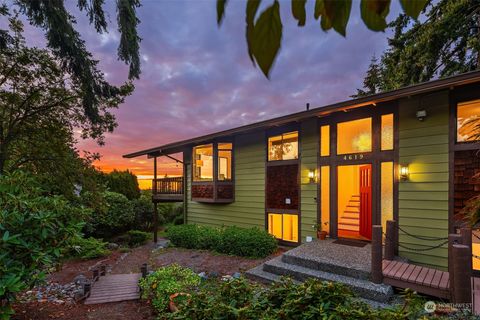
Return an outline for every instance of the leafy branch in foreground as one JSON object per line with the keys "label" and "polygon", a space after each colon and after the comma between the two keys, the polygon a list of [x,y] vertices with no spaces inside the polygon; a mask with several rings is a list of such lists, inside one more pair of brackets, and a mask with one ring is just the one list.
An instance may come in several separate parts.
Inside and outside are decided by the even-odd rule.
{"label": "leafy branch in foreground", "polygon": [[[262,0],[248,0],[246,6],[246,38],[250,59],[255,66],[257,64],[268,79],[272,67],[280,50],[282,37],[282,23],[280,13],[280,2],[276,0],[261,13],[256,21],[255,19]],[[320,19],[320,26],[323,31],[327,31],[333,28],[337,32],[345,37],[353,0],[315,0],[313,16],[316,20]],[[384,31],[387,26],[386,18],[390,10],[391,0],[362,0],[360,4],[361,18],[367,27],[373,31]],[[405,14],[416,20],[425,7],[429,0],[399,0]],[[291,7],[292,15],[298,22],[298,26],[303,27],[306,23],[306,6],[307,0],[291,0]],[[225,15],[225,8],[228,0],[217,0],[217,24],[221,24]]]}

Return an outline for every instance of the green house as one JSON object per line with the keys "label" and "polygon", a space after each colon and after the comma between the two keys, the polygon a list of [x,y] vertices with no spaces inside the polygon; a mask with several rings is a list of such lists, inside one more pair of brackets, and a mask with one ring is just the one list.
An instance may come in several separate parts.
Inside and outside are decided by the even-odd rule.
{"label": "green house", "polygon": [[369,96],[314,108],[272,119],[128,154],[126,158],[147,156],[155,162],[155,178],[157,158],[182,153],[183,177],[155,179],[153,185],[153,201],[183,201],[186,223],[215,226],[229,225],[263,228],[275,236],[282,244],[295,245],[311,241],[317,237],[316,226],[333,238],[347,238],[362,241],[370,241],[372,225],[385,225],[387,220],[396,220],[402,231],[398,234],[397,253],[415,263],[443,269],[447,268],[448,252],[446,244],[432,250],[421,250],[431,246],[431,242],[417,239],[409,235],[431,238],[442,238],[455,231],[462,221],[458,216],[466,200],[480,192],[480,183],[470,178],[480,171],[480,160],[475,154],[480,145],[471,135],[472,127],[470,120],[480,117],[480,72],[476,71]]}

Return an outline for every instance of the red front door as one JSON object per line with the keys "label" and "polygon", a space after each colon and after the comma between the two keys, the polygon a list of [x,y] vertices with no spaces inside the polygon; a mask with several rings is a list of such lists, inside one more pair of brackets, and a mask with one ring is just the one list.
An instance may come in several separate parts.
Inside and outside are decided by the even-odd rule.
{"label": "red front door", "polygon": [[372,199],[371,195],[372,191],[371,180],[371,165],[366,165],[359,168],[360,182],[360,204],[359,227],[359,232],[361,236],[371,239],[372,225]]}

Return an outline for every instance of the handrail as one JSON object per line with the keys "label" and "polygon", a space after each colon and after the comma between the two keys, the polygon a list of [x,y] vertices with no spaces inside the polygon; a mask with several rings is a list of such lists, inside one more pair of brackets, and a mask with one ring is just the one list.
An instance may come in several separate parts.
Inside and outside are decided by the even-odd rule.
{"label": "handrail", "polygon": [[166,178],[161,178],[153,179],[152,182],[152,189],[154,194],[183,194],[183,177],[164,177]]}

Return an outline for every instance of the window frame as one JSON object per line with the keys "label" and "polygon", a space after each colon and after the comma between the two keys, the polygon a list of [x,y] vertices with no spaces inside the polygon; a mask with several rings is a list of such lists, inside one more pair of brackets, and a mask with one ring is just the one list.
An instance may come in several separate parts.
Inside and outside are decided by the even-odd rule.
{"label": "window frame", "polygon": [[[197,145],[192,148],[192,154],[194,158],[192,162],[192,181],[195,182],[199,182],[204,183],[213,182],[215,177],[214,166],[215,159],[214,156],[214,151],[215,147],[213,143],[207,143],[205,144]],[[196,158],[196,149],[202,147],[211,147],[212,151],[212,156],[211,154],[212,160],[212,178],[208,180],[196,180],[196,170],[194,170],[198,167],[196,164],[197,159]]]}
{"label": "window frame", "polygon": [[458,110],[459,104],[464,103],[466,103],[478,100],[480,101],[480,97],[476,98],[473,98],[459,99],[453,102],[453,112],[454,130],[453,134],[454,142],[455,145],[463,145],[467,147],[461,149],[463,149],[464,150],[469,150],[471,149],[467,146],[472,146],[471,150],[472,149],[478,149],[480,146],[480,139],[478,140],[462,141],[458,141]]}
{"label": "window frame", "polygon": [[[283,130],[279,132],[271,132],[271,133],[267,135],[266,148],[267,149],[266,156],[266,162],[271,164],[274,163],[285,164],[288,162],[295,162],[299,161],[300,157],[300,132],[299,128],[289,128]],[[297,136],[297,157],[293,159],[283,159],[283,153],[282,155],[282,159],[276,160],[270,160],[270,138],[278,137],[279,136],[281,137],[282,145],[283,147],[283,136],[287,134],[291,134],[296,132]]]}
{"label": "window frame", "polygon": [[[231,203],[235,201],[235,154],[234,156],[235,144],[233,139],[223,139],[219,140],[214,140],[195,145],[191,147],[192,160],[190,166],[191,170],[190,179],[191,184],[190,197],[192,201],[212,203]],[[199,146],[206,145],[210,145],[211,143],[213,150],[213,179],[209,181],[195,181],[194,178],[194,149]],[[218,145],[224,143],[230,143],[232,147],[230,148],[231,156],[231,179],[227,180],[218,180],[218,169],[219,168],[218,161],[219,160],[218,153]],[[202,186],[214,189],[213,190],[213,197],[194,197],[192,191],[194,186]],[[231,186],[232,190],[232,197],[226,199],[218,197],[218,192],[219,186]],[[229,149],[221,149],[225,151]]]}

